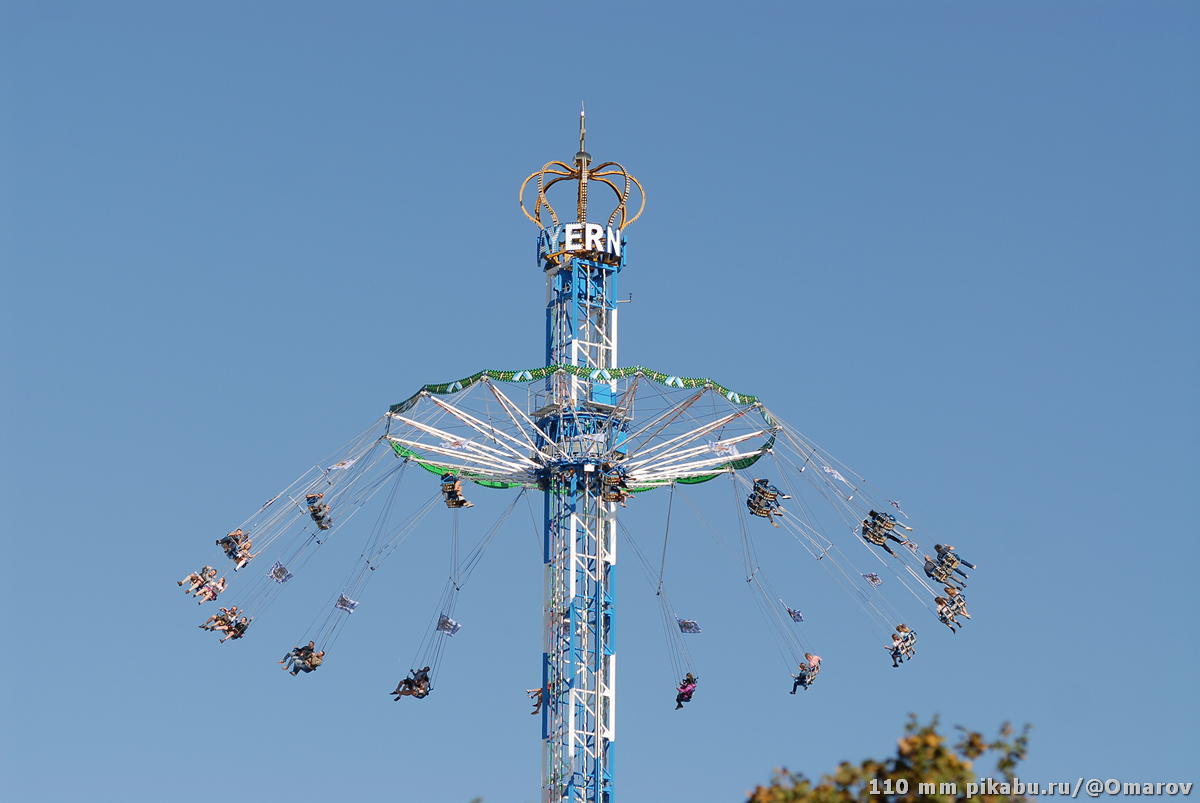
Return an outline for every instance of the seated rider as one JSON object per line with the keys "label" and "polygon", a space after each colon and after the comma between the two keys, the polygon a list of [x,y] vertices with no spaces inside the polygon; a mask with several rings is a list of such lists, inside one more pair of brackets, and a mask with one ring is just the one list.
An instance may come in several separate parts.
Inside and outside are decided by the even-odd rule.
{"label": "seated rider", "polygon": [[627,507],[625,501],[629,496],[628,485],[624,470],[614,466],[610,463],[606,462],[601,465],[601,494],[603,501],[619,503],[623,507]]}
{"label": "seated rider", "polygon": [[806,662],[799,664],[797,674],[791,675],[794,679],[793,687],[790,693],[794,695],[797,688],[803,688],[807,690],[820,671],[821,663],[822,658],[811,653],[805,653]]}
{"label": "seated rider", "polygon": [[217,539],[215,543],[224,551],[227,557],[234,559],[239,547],[248,540],[248,534],[239,528],[233,531],[228,533],[224,538]]}
{"label": "seated rider", "polygon": [[230,639],[239,639],[243,637],[252,619],[245,616],[241,616],[226,628],[226,633],[225,637],[221,639],[222,643]]}
{"label": "seated rider", "polygon": [[897,526],[909,532],[913,532],[913,528],[900,523],[893,515],[885,512],[881,513],[871,510],[868,513],[870,519],[877,524],[880,528],[888,531],[892,530]]}
{"label": "seated rider", "polygon": [[299,672],[310,673],[316,670],[323,662],[326,651],[322,650],[306,654],[304,658],[297,657],[293,663],[291,674],[295,677]]}
{"label": "seated rider", "polygon": [[944,590],[947,596],[948,605],[953,612],[955,616],[962,616],[968,619],[972,618],[966,609],[965,596],[956,588],[952,586],[945,586]]}
{"label": "seated rider", "polygon": [[618,488],[605,487],[602,491],[602,500],[606,502],[615,502],[623,507],[627,507],[626,501],[629,497],[628,492]]}
{"label": "seated rider", "polygon": [[545,690],[545,686],[541,686],[534,689],[527,689],[526,692],[533,703],[533,708],[530,714],[535,715],[539,713],[543,702]]}
{"label": "seated rider", "polygon": [[770,518],[772,509],[769,504],[756,494],[751,494],[747,499],[746,503],[749,510],[755,515]]}
{"label": "seated rider", "polygon": [[861,537],[869,543],[880,547],[893,556],[900,558],[888,545],[886,541],[891,540],[901,544],[906,543],[905,539],[901,538],[886,530],[873,519],[868,518],[862,521],[861,530]]}
{"label": "seated rider", "polygon": [[915,653],[916,633],[904,624],[899,624],[896,629],[901,638],[901,648],[906,658],[911,658]]}
{"label": "seated rider", "polygon": [[907,529],[908,532],[912,533],[912,527],[905,525],[899,521],[896,517],[889,513],[877,513],[873,510],[868,510],[865,514],[871,517],[871,521],[877,522],[883,529],[894,529],[898,527],[901,529]]}
{"label": "seated rider", "polygon": [[946,625],[952,632],[957,632],[956,627],[955,610],[951,607],[949,602],[945,597],[937,596],[934,599],[936,606],[936,613],[939,621]]}
{"label": "seated rider", "polygon": [[331,528],[332,522],[329,516],[331,508],[329,504],[320,502],[324,498],[324,493],[308,493],[305,498],[309,510],[310,516],[317,525],[320,530],[327,530]]}
{"label": "seated rider", "polygon": [[676,698],[676,710],[683,708],[683,703],[691,701],[695,690],[699,680],[689,671],[681,681]]}
{"label": "seated rider", "polygon": [[211,631],[222,630],[226,630],[234,620],[237,608],[235,606],[229,609],[222,607],[207,620],[198,627],[201,629]]}
{"label": "seated rider", "polygon": [[769,479],[763,478],[757,478],[753,482],[754,493],[760,496],[767,502],[776,502],[777,499],[791,499],[790,495],[785,494],[779,489],[769,483]]}
{"label": "seated rider", "polygon": [[898,668],[898,665],[904,661],[904,654],[901,637],[898,633],[891,634],[891,642],[884,647],[888,650],[893,661],[893,668]]}
{"label": "seated rider", "polygon": [[251,560],[258,555],[252,552],[252,542],[247,538],[239,543],[235,553],[231,557],[235,562],[234,572],[242,568]]}
{"label": "seated rider", "polygon": [[778,527],[778,523],[774,519],[774,513],[783,511],[776,499],[771,499],[760,494],[756,485],[755,491],[747,498],[746,504],[751,513],[756,516],[767,518],[773,526]]}
{"label": "seated rider", "polygon": [[218,580],[210,579],[202,586],[197,591],[195,595],[200,598],[200,604],[209,601],[214,601],[226,588],[226,578],[219,578]]}
{"label": "seated rider", "polygon": [[935,562],[930,556],[924,554],[924,571],[928,577],[941,584],[951,584],[956,583],[960,586],[965,587],[965,583],[951,576],[949,569],[939,562]]}
{"label": "seated rider", "polygon": [[779,503],[778,499],[791,499],[790,495],[784,494],[776,487],[770,484],[769,480],[765,478],[755,478],[751,495],[747,498],[747,506],[753,515],[767,518],[774,526],[778,526],[774,519],[774,514],[784,512],[784,510]]}
{"label": "seated rider", "polygon": [[315,653],[315,641],[310,641],[306,645],[294,647],[279,663],[286,672],[298,661],[303,661]]}
{"label": "seated rider", "polygon": [[447,472],[441,476],[441,489],[445,499],[445,503],[447,507],[452,509],[473,507],[473,503],[469,502],[463,495],[462,480],[452,473]]}
{"label": "seated rider", "polygon": [[943,565],[946,569],[954,571],[966,578],[969,576],[958,567],[960,563],[973,570],[977,568],[975,565],[964,560],[954,551],[954,546],[935,544],[935,549],[939,563]]}
{"label": "seated rider", "polygon": [[214,568],[207,565],[197,572],[192,572],[187,575],[176,584],[182,587],[186,582],[189,587],[183,591],[190,594],[194,593],[207,582],[216,577],[218,571]]}
{"label": "seated rider", "polygon": [[426,698],[430,691],[430,667],[427,666],[419,670],[411,670],[410,675],[402,680],[390,694],[395,695],[394,701],[399,701],[402,696],[413,696],[418,699]]}

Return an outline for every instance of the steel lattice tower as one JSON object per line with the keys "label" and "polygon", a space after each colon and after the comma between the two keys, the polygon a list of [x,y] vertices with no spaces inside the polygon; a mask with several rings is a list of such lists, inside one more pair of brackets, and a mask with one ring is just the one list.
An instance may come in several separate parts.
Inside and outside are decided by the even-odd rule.
{"label": "steel lattice tower", "polygon": [[[626,204],[632,186],[642,186],[617,163],[609,162],[594,166],[586,150],[584,116],[580,114],[580,148],[572,165],[553,161],[525,180],[521,195],[536,177],[537,199],[530,219],[539,225],[538,262],[546,277],[546,364],[577,366],[593,370],[586,377],[560,372],[549,377],[532,417],[546,437],[537,445],[557,455],[545,469],[544,540],[545,572],[542,737],[542,792],[544,801],[611,803],[613,796],[613,745],[616,735],[615,566],[617,551],[617,503],[603,500],[601,477],[604,456],[620,451],[623,428],[631,412],[616,397],[616,384],[606,371],[617,368],[617,294],[619,274],[626,263],[622,229],[641,214],[628,217]],[[545,194],[552,185],[565,181],[576,182],[577,220],[573,223],[560,223]],[[587,221],[589,182],[617,193],[617,207],[604,226]]]}

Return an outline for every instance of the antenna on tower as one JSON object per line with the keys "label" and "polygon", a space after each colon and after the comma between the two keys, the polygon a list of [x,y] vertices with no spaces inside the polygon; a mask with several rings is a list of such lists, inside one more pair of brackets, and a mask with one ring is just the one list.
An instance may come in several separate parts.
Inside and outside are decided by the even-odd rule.
{"label": "antenna on tower", "polygon": [[575,162],[585,168],[587,164],[591,162],[591,155],[587,153],[585,145],[586,131],[586,123],[585,125],[586,113],[585,104],[581,100],[581,106],[579,127],[579,150],[576,155]]}
{"label": "antenna on tower", "polygon": [[580,125],[580,139],[579,152],[586,152],[585,143],[586,132],[585,123],[586,110],[584,101],[581,100]]}

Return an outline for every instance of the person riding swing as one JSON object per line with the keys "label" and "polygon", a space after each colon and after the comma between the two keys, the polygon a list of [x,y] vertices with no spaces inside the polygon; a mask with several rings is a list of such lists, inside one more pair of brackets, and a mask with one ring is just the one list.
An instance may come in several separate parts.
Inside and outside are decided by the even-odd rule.
{"label": "person riding swing", "polygon": [[427,697],[430,691],[430,667],[426,666],[419,670],[411,670],[410,675],[399,682],[395,690],[388,694],[394,695],[394,701],[398,701],[404,696],[412,696],[419,700]]}
{"label": "person riding swing", "polygon": [[683,709],[684,703],[691,702],[694,692],[698,684],[698,678],[694,676],[691,672],[687,672],[682,680],[678,688],[678,692],[675,700],[676,704],[676,710]]}
{"label": "person riding swing", "polygon": [[330,517],[331,507],[328,503],[321,503],[325,493],[308,493],[305,498],[310,516],[317,525],[320,530],[329,530],[332,526],[332,521]]}
{"label": "person riding swing", "polygon": [[797,673],[791,676],[794,680],[793,686],[790,694],[796,694],[797,688],[803,688],[807,690],[820,672],[822,657],[809,653],[805,653],[806,662],[799,664]]}
{"label": "person riding swing", "polygon": [[765,518],[774,526],[779,526],[774,519],[774,514],[785,512],[779,503],[779,499],[791,499],[790,495],[784,493],[765,478],[756,478],[753,482],[752,492],[748,498],[746,504],[752,515]]}
{"label": "person riding swing", "polygon": [[446,506],[451,509],[467,508],[475,506],[463,496],[462,480],[452,473],[448,472],[441,476],[441,489]]}
{"label": "person riding swing", "polygon": [[900,538],[884,529],[872,519],[863,519],[861,527],[861,535],[864,540],[873,545],[879,546],[894,557],[900,558],[888,545],[886,541],[891,540],[901,544],[906,543],[905,539]]}

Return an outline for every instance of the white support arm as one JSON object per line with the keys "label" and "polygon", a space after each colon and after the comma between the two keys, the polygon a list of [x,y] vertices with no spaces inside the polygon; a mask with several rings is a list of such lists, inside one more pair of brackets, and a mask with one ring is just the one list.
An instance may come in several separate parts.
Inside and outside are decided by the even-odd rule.
{"label": "white support arm", "polygon": [[753,408],[741,409],[731,414],[653,446],[638,455],[642,459],[634,461],[627,461],[625,465],[631,468],[646,463],[650,456],[661,452],[664,453],[674,447],[682,446],[724,426],[740,417],[745,415]]}
{"label": "white support arm", "polygon": [[[406,417],[398,414],[393,414],[393,418],[401,421],[421,431],[449,442],[463,442],[462,438],[454,434]],[[464,441],[464,448],[470,448],[478,452],[483,452],[480,456],[507,461],[511,459],[509,455],[510,450],[504,451],[473,441]],[[537,463],[522,455],[518,455],[523,463],[531,467],[536,467]]]}
{"label": "white support arm", "polygon": [[490,438],[497,446],[501,447],[522,461],[534,466],[538,465],[520,450],[525,448],[524,444],[501,430],[485,423],[452,405],[434,396],[430,396],[430,401],[477,431]]}
{"label": "white support arm", "polygon": [[459,451],[393,435],[388,435],[389,440],[403,445],[452,458],[461,462],[466,461],[475,463],[467,469],[473,472],[493,473],[499,471],[506,473],[519,473],[527,469],[517,463],[485,458],[479,455],[471,454],[465,454]]}

